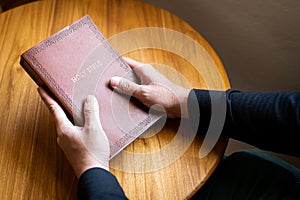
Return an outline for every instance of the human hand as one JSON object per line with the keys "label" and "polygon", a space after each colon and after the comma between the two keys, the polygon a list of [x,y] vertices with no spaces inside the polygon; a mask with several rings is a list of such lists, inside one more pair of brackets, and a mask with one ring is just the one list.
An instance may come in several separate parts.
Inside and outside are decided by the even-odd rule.
{"label": "human hand", "polygon": [[[187,105],[187,101],[190,90],[175,84],[169,80],[164,76],[156,70],[151,65],[138,62],[129,58],[123,58],[125,60],[140,79],[141,84],[139,85],[124,78],[118,77],[112,77],[110,81],[110,85],[119,92],[124,94],[131,95],[136,98],[141,102],[148,107],[152,107],[157,110],[161,111],[164,109],[166,110],[168,117],[176,118],[177,117],[188,117]],[[163,109],[160,108],[163,107]]]}
{"label": "human hand", "polygon": [[99,108],[97,100],[93,95],[88,95],[84,103],[84,111],[85,123],[84,127],[78,127],[73,125],[69,120],[63,110],[54,99],[50,97],[44,89],[38,87],[38,91],[42,99],[45,103],[49,109],[53,116],[55,121],[57,132],[57,142],[67,158],[73,169],[78,179],[82,173],[91,168],[95,167],[99,167],[104,169],[109,170],[109,158],[110,152],[108,139],[105,133],[102,128],[99,117]]}

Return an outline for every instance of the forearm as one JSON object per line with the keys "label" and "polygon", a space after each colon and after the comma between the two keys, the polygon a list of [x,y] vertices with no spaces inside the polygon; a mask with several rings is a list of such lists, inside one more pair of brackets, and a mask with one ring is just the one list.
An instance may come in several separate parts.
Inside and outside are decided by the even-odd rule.
{"label": "forearm", "polygon": [[103,169],[99,168],[91,168],[83,173],[79,179],[78,184],[78,199],[82,199],[86,200],[91,199],[113,199],[111,200],[120,199],[127,199],[123,191],[116,178],[109,172]]}
{"label": "forearm", "polygon": [[[293,155],[300,156],[300,148],[298,148],[300,139],[300,121],[299,117],[300,97],[300,92],[242,92],[234,90],[229,90],[225,92],[221,91],[192,90],[189,96],[189,112],[193,124],[199,125],[198,134],[205,134],[209,125],[212,114],[212,106],[221,104],[213,102],[221,102],[219,97],[223,98],[226,103],[226,113],[224,116],[224,126],[222,134],[225,134],[235,139],[243,141],[256,146],[260,148]],[[197,124],[197,116],[193,112],[198,102],[200,113],[200,120]]]}

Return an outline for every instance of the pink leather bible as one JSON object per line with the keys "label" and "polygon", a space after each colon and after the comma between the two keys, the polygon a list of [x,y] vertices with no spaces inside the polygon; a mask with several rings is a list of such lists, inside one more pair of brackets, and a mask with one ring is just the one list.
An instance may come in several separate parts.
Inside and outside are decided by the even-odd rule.
{"label": "pink leather bible", "polygon": [[31,48],[21,55],[20,64],[36,83],[50,91],[74,122],[76,124],[81,126],[84,124],[83,109],[83,102],[88,94],[95,95],[99,102],[100,114],[100,120],[110,142],[111,158],[123,149],[139,136],[160,118],[160,115],[149,113],[147,108],[128,96],[120,94],[112,90],[109,85],[109,81],[112,76],[120,76],[137,82],[134,72],[130,68],[113,48],[87,15],[77,21],[61,30],[35,46]]}

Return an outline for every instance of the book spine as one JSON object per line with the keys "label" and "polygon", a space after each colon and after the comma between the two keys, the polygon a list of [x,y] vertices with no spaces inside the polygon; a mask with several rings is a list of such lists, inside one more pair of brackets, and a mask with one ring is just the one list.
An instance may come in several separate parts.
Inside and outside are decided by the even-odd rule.
{"label": "book spine", "polygon": [[25,70],[38,86],[42,87],[46,89],[48,89],[41,78],[39,76],[32,68],[24,58],[23,55],[21,55],[20,64],[24,70]]}
{"label": "book spine", "polygon": [[77,116],[72,114],[73,112],[69,110],[68,111],[68,107],[66,107],[61,103],[63,102],[62,99],[58,99],[59,97],[60,96],[56,96],[51,90],[51,89],[41,77],[44,77],[42,76],[41,76],[36,72],[32,66],[34,65],[28,61],[27,61],[26,57],[26,53],[25,53],[21,55],[20,64],[22,67],[29,75],[39,87],[43,87],[51,96],[51,97],[55,99],[65,112],[70,121],[74,124],[82,125],[83,125],[83,120],[80,118],[73,118]]}

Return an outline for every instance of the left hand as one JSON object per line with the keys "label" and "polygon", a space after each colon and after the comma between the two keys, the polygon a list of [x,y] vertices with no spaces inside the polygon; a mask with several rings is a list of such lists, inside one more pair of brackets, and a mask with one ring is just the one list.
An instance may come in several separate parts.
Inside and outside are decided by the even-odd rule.
{"label": "left hand", "polygon": [[45,103],[54,117],[57,131],[57,142],[60,147],[63,151],[78,178],[88,169],[95,167],[99,167],[104,169],[109,170],[109,160],[110,152],[108,139],[105,133],[102,128],[99,117],[99,108],[97,99],[91,95],[87,97],[84,103],[84,109],[85,123],[84,127],[78,127],[73,125],[69,120],[63,110],[54,99],[50,97],[44,89],[38,87],[38,92]]}
{"label": "left hand", "polygon": [[190,89],[185,88],[172,82],[159,72],[151,65],[138,62],[129,58],[124,57],[124,59],[128,64],[141,81],[140,85],[121,77],[112,77],[110,81],[110,85],[117,91],[124,94],[131,95],[136,98],[147,107],[151,107],[156,110],[163,111],[165,110],[168,116],[172,118],[182,118],[180,117],[188,118],[188,105],[187,105]]}

